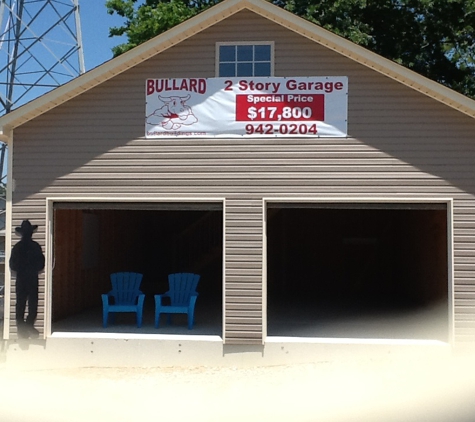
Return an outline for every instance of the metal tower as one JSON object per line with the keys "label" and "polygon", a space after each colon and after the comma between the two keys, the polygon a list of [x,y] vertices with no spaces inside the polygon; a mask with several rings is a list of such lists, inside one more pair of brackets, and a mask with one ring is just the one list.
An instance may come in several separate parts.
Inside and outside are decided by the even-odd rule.
{"label": "metal tower", "polygon": [[8,113],[13,109],[67,82],[85,71],[82,43],[78,0],[0,0],[0,114]]}
{"label": "metal tower", "polygon": [[[17,107],[63,84],[85,72],[78,0],[0,0],[0,115],[8,113]],[[6,157],[7,151],[6,144],[0,142],[0,297],[3,289],[3,277],[5,250],[5,219]]]}

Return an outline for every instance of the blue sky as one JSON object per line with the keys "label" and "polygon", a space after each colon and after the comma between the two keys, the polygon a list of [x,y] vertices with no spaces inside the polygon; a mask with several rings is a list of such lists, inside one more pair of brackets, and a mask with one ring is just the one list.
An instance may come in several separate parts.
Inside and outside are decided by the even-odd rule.
{"label": "blue sky", "polygon": [[114,37],[110,38],[108,35],[110,26],[120,26],[125,20],[117,15],[109,15],[105,6],[105,0],[79,0],[80,14],[83,45],[86,70],[90,70],[99,65],[112,58],[111,48],[125,41],[125,38]]}
{"label": "blue sky", "polygon": [[[117,15],[109,15],[105,6],[105,0],[79,0],[82,37],[86,72],[112,58],[111,48],[114,46],[126,41],[126,37],[116,37],[110,38],[108,35],[110,26],[120,26],[125,20]],[[3,169],[2,176],[6,173],[6,165]]]}

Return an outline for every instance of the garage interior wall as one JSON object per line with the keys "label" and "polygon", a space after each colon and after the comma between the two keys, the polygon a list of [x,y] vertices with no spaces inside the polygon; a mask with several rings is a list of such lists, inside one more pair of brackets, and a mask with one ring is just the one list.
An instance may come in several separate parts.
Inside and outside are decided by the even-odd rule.
{"label": "garage interior wall", "polygon": [[442,306],[445,311],[448,331],[448,273],[447,210],[440,209],[321,209],[295,205],[287,207],[274,204],[267,211],[267,285],[269,313],[269,335],[282,335],[278,327],[272,324],[272,316],[281,314],[288,307],[302,308],[308,306],[310,316],[312,307],[324,306],[339,314],[346,314],[348,309],[363,310],[403,311],[420,308]]}

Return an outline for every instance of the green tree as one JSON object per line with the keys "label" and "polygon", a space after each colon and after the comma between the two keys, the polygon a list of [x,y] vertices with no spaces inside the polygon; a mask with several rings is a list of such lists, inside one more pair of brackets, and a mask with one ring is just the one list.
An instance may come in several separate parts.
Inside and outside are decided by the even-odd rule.
{"label": "green tree", "polygon": [[137,0],[106,0],[106,7],[109,14],[116,14],[124,18],[125,22],[122,26],[110,28],[109,36],[121,36],[126,35],[128,41],[115,47],[112,50],[114,57],[115,57],[129,50],[184,21],[204,10],[219,2],[220,1],[169,0],[171,1],[153,0],[147,0],[138,2]]}
{"label": "green tree", "polygon": [[[432,79],[475,99],[475,0],[272,0],[273,3],[289,11]],[[128,42],[113,48],[114,57],[163,32],[219,2],[219,0],[200,1],[184,0],[106,0],[106,6],[109,14],[117,14],[125,18],[124,26],[110,28],[110,36],[126,35]]]}

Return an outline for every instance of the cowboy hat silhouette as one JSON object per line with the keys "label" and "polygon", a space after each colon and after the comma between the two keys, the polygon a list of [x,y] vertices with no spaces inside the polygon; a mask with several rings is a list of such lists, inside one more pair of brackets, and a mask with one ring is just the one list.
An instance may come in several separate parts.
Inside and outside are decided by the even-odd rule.
{"label": "cowboy hat silhouette", "polygon": [[21,226],[15,228],[15,232],[23,236],[26,235],[30,235],[35,231],[37,230],[38,226],[39,225],[32,225],[29,220],[23,220],[21,224]]}

